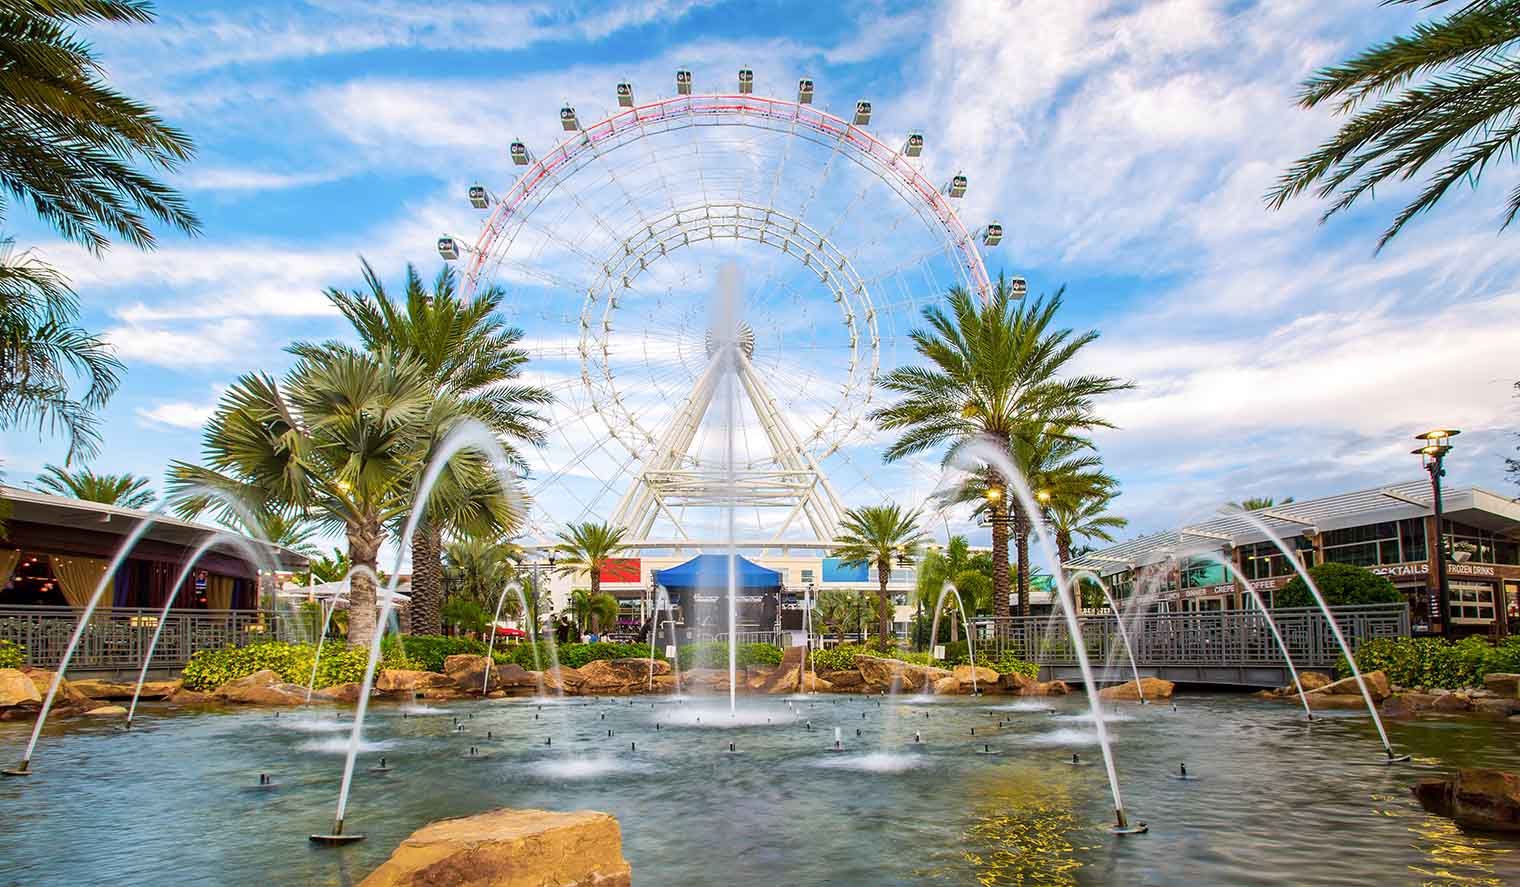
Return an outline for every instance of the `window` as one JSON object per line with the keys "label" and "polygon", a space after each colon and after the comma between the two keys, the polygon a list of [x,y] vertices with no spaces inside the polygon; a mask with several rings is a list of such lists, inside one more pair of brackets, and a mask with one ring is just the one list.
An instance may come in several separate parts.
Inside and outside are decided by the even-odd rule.
{"label": "window", "polygon": [[1464,542],[1473,545],[1476,550],[1470,557],[1471,562],[1482,563],[1515,565],[1520,564],[1520,544],[1513,540],[1503,538],[1490,531],[1446,520],[1443,525],[1444,538],[1448,549],[1455,543]]}
{"label": "window", "polygon": [[806,568],[800,570],[801,583],[804,585],[814,584],[815,580],[815,571],[810,568]]}
{"label": "window", "polygon": [[1135,578],[1133,571],[1126,570],[1108,578],[1112,592],[1116,600],[1122,600],[1127,598],[1134,592]]}
{"label": "window", "polygon": [[1451,621],[1455,624],[1483,624],[1492,623],[1495,619],[1495,606],[1492,586],[1475,583],[1449,583],[1449,598]]}
{"label": "window", "polygon": [[1322,539],[1323,557],[1326,562],[1342,563],[1364,566],[1404,563],[1426,559],[1423,523],[1420,518],[1372,524],[1325,532]]}
{"label": "window", "polygon": [[[1247,579],[1253,580],[1292,575],[1296,572],[1293,567],[1275,544],[1267,541],[1240,547],[1241,559],[1241,571]],[[1300,562],[1307,566],[1313,566],[1313,552],[1312,543],[1307,537],[1299,536],[1291,540],[1284,540],[1297,551]]]}

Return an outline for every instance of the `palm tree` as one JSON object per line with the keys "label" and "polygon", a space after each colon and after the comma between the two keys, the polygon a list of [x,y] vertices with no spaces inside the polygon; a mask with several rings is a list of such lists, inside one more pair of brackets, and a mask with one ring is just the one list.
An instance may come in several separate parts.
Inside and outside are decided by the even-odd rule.
{"label": "palm tree", "polygon": [[[904,431],[883,455],[887,462],[948,444],[956,444],[987,435],[1011,449],[1015,433],[1034,424],[1048,424],[1078,431],[1109,425],[1093,412],[1097,396],[1133,387],[1113,377],[1092,375],[1060,377],[1080,350],[1098,337],[1096,330],[1079,333],[1053,327],[1054,316],[1061,306],[1064,288],[1050,298],[1021,301],[1014,298],[1008,280],[1001,275],[985,303],[960,287],[950,290],[945,306],[927,306],[922,314],[929,327],[911,332],[916,349],[929,365],[899,367],[884,377],[883,386],[904,396],[902,400],[871,414],[883,429]],[[1008,518],[1004,502],[991,503],[994,614],[1009,615]],[[985,478],[989,486],[1005,487],[1007,480],[989,469]]]}
{"label": "palm tree", "polygon": [[334,548],[332,556],[317,556],[310,559],[309,564],[309,578],[317,583],[324,583],[341,581],[347,578],[350,572],[351,566],[347,553]]}
{"label": "palm tree", "polygon": [[249,536],[301,555],[310,561],[321,558],[321,553],[314,541],[321,535],[315,523],[298,514],[292,515],[276,510],[265,509],[252,514],[254,521],[251,525],[242,513],[222,514],[223,521],[228,527]]}
{"label": "palm tree", "polygon": [[[444,266],[428,289],[414,267],[407,265],[404,292],[394,300],[367,261],[361,263],[366,289],[347,292],[329,288],[327,298],[352,324],[364,349],[376,353],[391,349],[418,362],[434,384],[454,395],[471,415],[499,435],[511,458],[521,464],[510,444],[515,441],[539,446],[544,441],[543,418],[536,409],[551,402],[553,396],[544,388],[524,384],[519,380],[529,355],[520,346],[523,330],[508,327],[497,312],[507,295],[504,289],[494,286],[478,293],[468,303],[459,296],[454,269]],[[429,510],[412,539],[412,623],[418,633],[438,634],[443,592],[443,534],[445,530],[494,536],[511,533],[516,526],[495,526],[472,519],[500,512],[498,508],[471,509],[468,497],[443,485],[435,487]],[[296,343],[290,349],[298,355],[340,346],[329,344]],[[476,496],[489,496],[490,489],[474,491]]]}
{"label": "palm tree", "polygon": [[[926,552],[919,561],[915,594],[920,609],[926,602],[931,609],[938,606],[946,582],[953,584],[968,610],[975,612],[979,599],[990,589],[990,577],[984,575],[977,567],[966,537],[957,535],[950,538],[944,549]],[[951,642],[958,640],[959,623],[953,618],[950,623]],[[937,638],[930,638],[930,644],[939,642]]]}
{"label": "palm tree", "polygon": [[1295,498],[1290,496],[1283,499],[1280,502],[1273,497],[1253,497],[1245,499],[1235,504],[1242,510],[1247,511],[1259,510],[1272,507],[1278,504],[1289,504],[1293,502]]}
{"label": "palm tree", "polygon": [[[374,570],[389,525],[403,518],[411,504],[410,489],[421,467],[419,441],[425,429],[438,424],[432,416],[453,406],[434,391],[431,381],[416,363],[393,355],[370,356],[344,349],[304,355],[279,384],[263,373],[244,375],[226,392],[204,432],[205,467],[175,460],[169,468],[170,488],[181,514],[192,516],[208,510],[231,512],[217,493],[253,510],[294,510],[307,515],[324,529],[344,533],[351,565]],[[367,645],[375,632],[375,586],[361,573],[351,581],[349,642]]]}
{"label": "palm tree", "polygon": [[[0,429],[33,425],[39,433],[62,433],[69,442],[65,463],[99,454],[100,439],[95,414],[117,390],[124,367],[106,342],[77,326],[78,310],[77,296],[57,272],[25,253],[16,254],[11,240],[0,240]],[[83,381],[84,391],[76,395],[74,387]],[[6,72],[0,63],[0,84]]]}
{"label": "palm tree", "polygon": [[624,548],[622,542],[627,530],[621,527],[615,528],[606,523],[585,522],[571,525],[557,535],[561,541],[554,546],[554,551],[561,555],[554,569],[559,575],[574,576],[583,572],[588,573],[590,578],[590,590],[593,596],[601,592],[601,573],[611,559]]}
{"label": "palm tree", "polygon": [[[464,598],[475,602],[493,614],[501,594],[518,576],[515,561],[521,558],[520,546],[498,539],[476,536],[466,536],[446,545],[444,574],[449,599]],[[517,606],[515,595],[506,599],[507,612],[515,613]]]}
{"label": "palm tree", "polygon": [[928,535],[918,527],[920,513],[917,509],[905,513],[897,504],[883,506],[868,506],[848,510],[841,521],[839,533],[834,540],[839,546],[834,553],[844,566],[875,565],[878,573],[877,617],[878,621],[878,646],[885,651],[891,631],[891,608],[887,589],[894,557],[914,558]]}
{"label": "palm tree", "polygon": [[603,626],[615,624],[618,616],[618,602],[612,595],[594,590],[577,589],[572,592],[570,603],[571,613],[577,624],[590,633],[599,633]]}
{"label": "palm tree", "polygon": [[[146,216],[193,234],[200,226],[177,192],[133,167],[139,164],[171,173],[194,152],[189,136],[165,124],[146,106],[115,91],[100,78],[102,68],[92,49],[69,29],[76,24],[152,22],[154,16],[148,3],[129,0],[50,0],[46,2],[6,2],[0,5],[0,187],[0,191],[30,204],[36,214],[65,237],[98,253],[107,247],[113,234],[142,249],[155,244]],[[0,216],[5,215],[5,199],[0,196]]]}
{"label": "palm tree", "polygon": [[843,643],[845,631],[848,626],[856,625],[862,619],[860,598],[852,592],[840,590],[825,590],[820,593],[817,599],[815,613],[820,622],[833,630],[837,643]]}
{"label": "palm tree", "polygon": [[69,470],[48,463],[35,483],[33,488],[56,495],[125,508],[142,509],[150,507],[155,498],[148,478],[125,473],[119,474],[98,474],[86,468]]}
{"label": "palm tree", "polygon": [[[1312,187],[1320,198],[1336,198],[1322,218],[1329,219],[1381,185],[1411,179],[1439,157],[1444,159],[1415,198],[1402,209],[1378,240],[1380,250],[1415,216],[1433,207],[1453,185],[1464,182],[1474,187],[1490,163],[1507,158],[1513,162],[1520,147],[1520,128],[1515,122],[1520,96],[1515,84],[1516,41],[1520,36],[1520,17],[1515,0],[1465,0],[1444,18],[1415,24],[1411,32],[1376,45],[1344,63],[1320,70],[1302,85],[1298,103],[1307,110],[1334,100],[1337,115],[1351,115],[1336,134],[1289,167],[1267,198],[1274,209]],[[1520,212],[1520,187],[1509,192],[1504,223],[1506,227]],[[1384,0],[1385,4],[1445,5],[1449,0]]]}
{"label": "palm tree", "polygon": [[1126,518],[1108,513],[1107,509],[1115,494],[1112,487],[1101,486],[1089,492],[1078,491],[1053,497],[1046,514],[1047,522],[1055,537],[1060,561],[1063,565],[1073,559],[1073,542],[1076,537],[1107,542],[1116,541],[1109,531],[1124,528],[1128,523]]}

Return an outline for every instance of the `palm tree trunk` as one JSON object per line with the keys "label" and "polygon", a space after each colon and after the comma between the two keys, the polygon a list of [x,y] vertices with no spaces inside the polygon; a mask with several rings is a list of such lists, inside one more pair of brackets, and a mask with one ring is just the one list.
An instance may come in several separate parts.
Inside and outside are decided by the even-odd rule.
{"label": "palm tree trunk", "polygon": [[[368,647],[376,631],[376,586],[369,573],[360,571],[351,574],[349,602],[348,638],[350,645]],[[377,520],[358,526],[350,526],[347,533],[350,562],[353,568],[365,567],[370,571],[376,570],[378,551],[385,533]]]}
{"label": "palm tree trunk", "polygon": [[411,623],[413,633],[425,635],[442,634],[441,609],[443,602],[441,552],[441,528],[429,521],[425,521],[416,528],[412,540]]}
{"label": "palm tree trunk", "polygon": [[989,510],[992,527],[992,563],[993,609],[995,617],[1006,618],[1010,616],[1010,596],[1011,586],[1008,561],[1008,542],[1009,528],[1002,508],[995,504],[991,504]]}
{"label": "palm tree trunk", "polygon": [[1029,616],[1029,572],[1028,568],[1030,525],[1021,504],[1015,502],[1012,511],[1016,548],[1017,568],[1018,616],[1025,617]]}
{"label": "palm tree trunk", "polygon": [[877,601],[878,629],[878,646],[884,652],[888,647],[888,642],[891,632],[891,623],[890,600],[888,594],[888,583],[890,575],[891,565],[891,560],[878,560],[878,569],[879,588]]}

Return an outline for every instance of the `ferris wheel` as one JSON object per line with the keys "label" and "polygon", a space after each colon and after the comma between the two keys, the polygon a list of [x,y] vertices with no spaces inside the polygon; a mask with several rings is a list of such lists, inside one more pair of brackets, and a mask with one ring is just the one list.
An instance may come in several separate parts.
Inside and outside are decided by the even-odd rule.
{"label": "ferris wheel", "polygon": [[[518,137],[506,147],[515,178],[499,190],[472,184],[468,201],[486,216],[477,235],[439,237],[439,254],[462,265],[466,295],[488,286],[502,285],[531,355],[531,379],[554,392],[549,445],[535,455],[533,528],[541,535],[572,521],[607,518],[626,527],[635,547],[714,538],[715,509],[735,505],[739,533],[749,540],[800,543],[831,540],[844,507],[891,497],[868,415],[878,404],[879,375],[914,358],[908,336],[922,308],[954,285],[985,295],[991,287],[980,250],[998,245],[1004,231],[995,220],[967,228],[954,209],[969,187],[967,174],[937,157],[923,131],[907,129],[887,138],[874,131],[872,102],[851,99],[837,115],[821,107],[812,79],[798,80],[794,99],[758,96],[752,69],[739,69],[733,92],[702,94],[690,70],[675,71],[673,94],[641,103],[631,82],[618,82],[607,97],[616,105],[594,122],[569,102],[559,109],[561,142],[537,149]],[[743,277],[736,406],[718,416],[711,296],[720,268],[737,269]],[[727,487],[716,481],[733,452]],[[731,429],[730,450],[720,445],[724,428]]]}

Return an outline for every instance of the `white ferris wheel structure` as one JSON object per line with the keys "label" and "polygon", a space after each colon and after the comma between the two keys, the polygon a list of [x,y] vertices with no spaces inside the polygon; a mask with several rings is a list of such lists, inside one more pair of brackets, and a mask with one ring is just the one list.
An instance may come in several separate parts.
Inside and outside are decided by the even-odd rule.
{"label": "white ferris wheel structure", "polygon": [[[591,124],[567,101],[559,112],[563,140],[538,154],[519,138],[507,146],[514,180],[498,193],[479,183],[468,188],[470,204],[488,215],[473,240],[446,234],[438,239],[439,254],[462,265],[465,296],[500,285],[527,336],[535,380],[554,392],[549,441],[528,484],[535,506],[530,528],[544,540],[570,521],[610,519],[635,549],[717,547],[715,514],[729,508],[744,518],[738,531],[745,547],[810,547],[832,542],[846,506],[894,495],[881,475],[870,411],[878,405],[880,375],[913,358],[907,335],[922,308],[957,286],[986,297],[992,287],[980,250],[1000,242],[1003,227],[993,220],[974,228],[964,225],[954,206],[967,192],[968,177],[958,169],[935,169],[924,132],[911,129],[886,142],[871,131],[873,105],[860,99],[837,116],[816,104],[813,80],[799,80],[795,100],[755,95],[755,74],[745,67],[732,94],[700,94],[690,70],[676,71],[675,94],[640,104],[629,81],[616,84],[610,113]],[[738,264],[745,278],[737,349],[715,348],[709,307],[718,266]],[[733,356],[738,408],[717,409],[725,353]],[[720,455],[720,424],[740,439]]]}

